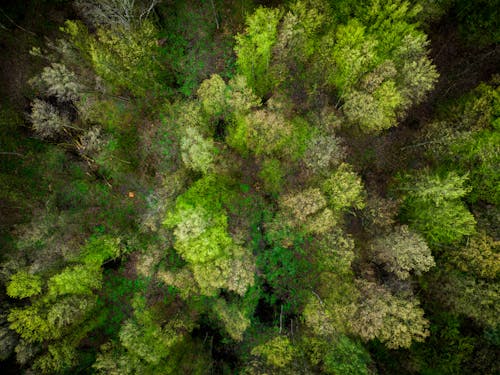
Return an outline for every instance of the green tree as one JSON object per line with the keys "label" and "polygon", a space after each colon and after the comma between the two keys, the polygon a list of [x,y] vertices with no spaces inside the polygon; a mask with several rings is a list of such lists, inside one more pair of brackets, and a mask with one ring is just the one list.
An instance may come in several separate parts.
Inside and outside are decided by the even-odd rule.
{"label": "green tree", "polygon": [[369,363],[370,357],[365,348],[359,343],[348,338],[347,336],[341,335],[338,339],[334,340],[334,344],[327,352],[324,358],[323,370],[328,374],[364,375],[369,373],[368,371],[367,364]]}
{"label": "green tree", "polygon": [[296,354],[296,348],[294,348],[288,337],[284,336],[277,336],[272,338],[264,343],[257,346],[252,349],[251,354],[257,356],[263,357],[268,365],[278,368],[282,368],[288,365],[293,359]]}
{"label": "green tree", "polygon": [[24,271],[20,271],[15,274],[11,276],[10,282],[7,286],[7,293],[10,297],[17,298],[24,298],[33,296],[41,293],[42,289],[42,280],[40,276],[31,274]]}
{"label": "green tree", "polygon": [[353,171],[350,165],[343,163],[339,167],[322,185],[322,189],[328,198],[329,204],[336,212],[341,212],[350,207],[354,207],[360,209],[364,207],[363,186],[362,182],[358,175]]}
{"label": "green tree", "polygon": [[198,97],[201,101],[204,111],[210,116],[218,116],[222,115],[226,108],[227,104],[227,87],[223,79],[217,74],[213,74],[210,78],[203,81],[200,86],[197,92]]}
{"label": "green tree", "polygon": [[237,43],[235,49],[237,56],[237,63],[240,73],[246,77],[248,84],[255,92],[257,96],[262,97],[269,93],[273,88],[274,84],[270,69],[272,53],[272,49],[277,39],[277,30],[278,24],[281,18],[281,12],[277,9],[272,9],[260,7],[247,19],[247,26],[245,34],[239,34],[236,38]]}
{"label": "green tree", "polygon": [[431,245],[442,244],[449,244],[460,240],[463,236],[474,234],[476,221],[461,200],[470,190],[464,186],[468,176],[460,176],[453,172],[448,173],[444,176],[434,173],[422,172],[414,176],[408,176],[403,179],[400,188],[404,200],[402,212],[403,218],[407,220],[412,228],[422,233]]}

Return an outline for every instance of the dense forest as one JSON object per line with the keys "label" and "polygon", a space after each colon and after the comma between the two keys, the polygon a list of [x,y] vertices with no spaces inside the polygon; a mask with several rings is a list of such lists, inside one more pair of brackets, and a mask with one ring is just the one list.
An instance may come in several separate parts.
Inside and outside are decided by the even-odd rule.
{"label": "dense forest", "polygon": [[500,0],[3,0],[0,6],[0,363],[1,374],[274,374],[393,375],[500,374]]}

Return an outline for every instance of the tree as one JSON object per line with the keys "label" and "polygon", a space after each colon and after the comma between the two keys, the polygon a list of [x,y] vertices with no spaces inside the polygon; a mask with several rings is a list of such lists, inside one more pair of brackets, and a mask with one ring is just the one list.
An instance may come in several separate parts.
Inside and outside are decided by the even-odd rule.
{"label": "tree", "polygon": [[203,137],[197,128],[192,127],[188,127],[184,130],[184,134],[180,142],[182,159],[186,166],[196,171],[207,173],[213,168],[214,156],[216,150],[212,140]]}
{"label": "tree", "polygon": [[40,99],[36,99],[32,102],[30,118],[33,128],[42,138],[52,138],[62,133],[66,129],[74,128],[71,124],[67,115],[61,113],[52,105]]}
{"label": "tree", "polygon": [[425,171],[413,176],[407,176],[402,179],[400,190],[404,199],[402,212],[403,216],[409,223],[410,227],[422,233],[431,245],[442,244],[449,244],[460,240],[463,236],[473,234],[475,229],[475,219],[465,206],[460,199],[466,195],[470,190],[464,186],[468,176],[460,176],[453,172],[448,173],[443,176]]}
{"label": "tree", "polygon": [[306,151],[303,156],[303,163],[314,172],[325,173],[329,172],[332,167],[337,167],[341,162],[345,156],[346,153],[345,148],[342,144],[341,140],[333,135],[319,134],[314,136],[309,140]]}
{"label": "tree", "polygon": [[68,266],[60,273],[50,278],[48,282],[48,292],[51,297],[59,296],[69,294],[85,294],[90,295],[96,289],[100,289],[102,280],[102,272],[99,267],[82,265]]}
{"label": "tree", "polygon": [[244,75],[237,75],[229,81],[229,88],[230,92],[229,97],[227,100],[231,113],[240,115],[244,115],[248,113],[252,108],[260,106],[261,100],[256,96],[252,90],[248,85],[247,80]]}
{"label": "tree", "polygon": [[165,93],[160,81],[161,68],[156,56],[158,52],[157,39],[157,30],[150,21],[144,21],[138,27],[128,30],[122,26],[111,28],[99,28],[94,36],[85,35],[86,28],[77,22],[67,21],[65,31],[74,39],[82,39],[79,46],[82,53],[87,55],[96,74],[110,84],[113,91],[128,90],[137,97],[144,97],[148,93],[154,93],[160,96]]}
{"label": "tree", "polygon": [[243,314],[235,304],[230,304],[219,298],[215,302],[213,308],[214,312],[216,316],[221,322],[225,330],[233,340],[239,341],[243,341],[243,335],[246,330],[250,325],[250,319]]}
{"label": "tree", "polygon": [[17,298],[24,298],[33,296],[41,293],[42,289],[42,281],[40,276],[31,274],[24,271],[20,271],[15,274],[11,276],[10,282],[7,286],[7,293],[10,297]]}
{"label": "tree", "polygon": [[441,289],[438,292],[442,301],[453,309],[456,313],[464,315],[475,320],[481,327],[490,327],[495,328],[498,324],[498,315],[500,312],[500,283],[495,280],[490,280],[478,279],[466,274],[465,275],[455,271],[443,276],[444,282],[439,285]]}
{"label": "tree", "polygon": [[222,115],[226,108],[227,92],[227,87],[223,79],[217,74],[213,74],[210,78],[203,81],[200,86],[197,92],[198,97],[201,101],[204,110],[210,117],[218,116]]}
{"label": "tree", "polygon": [[288,337],[284,336],[277,336],[270,339],[264,343],[257,346],[252,349],[251,354],[257,356],[263,357],[268,365],[278,368],[282,368],[288,365],[293,359],[296,354],[296,348],[294,348]]}
{"label": "tree", "polygon": [[148,18],[149,14],[153,11],[154,7],[158,4],[159,0],[142,0],[138,1],[130,0],[77,0],[75,3],[76,7],[86,19],[96,26],[118,27],[122,27],[128,30],[138,25]]}
{"label": "tree", "polygon": [[342,334],[340,337],[333,341],[333,346],[327,351],[323,360],[323,371],[328,374],[365,375],[369,374],[367,364],[369,363],[370,357],[365,348],[358,342],[352,340]]}
{"label": "tree", "polygon": [[401,347],[406,348],[410,347],[412,341],[417,341],[422,342],[429,334],[428,327],[429,323],[424,317],[424,311],[418,306],[418,302],[413,299],[406,299],[393,295],[383,287],[371,282],[363,281],[359,281],[359,285],[361,293],[358,310],[352,326],[355,333],[365,340],[378,339],[388,347],[393,349]]}
{"label": "tree", "polygon": [[393,232],[383,237],[376,239],[372,247],[376,261],[382,264],[390,272],[394,272],[398,278],[403,280],[408,278],[413,270],[417,276],[427,271],[435,265],[431,252],[424,239],[419,235],[409,230],[407,226],[401,226],[396,228]]}
{"label": "tree", "polygon": [[58,63],[53,63],[49,66],[45,67],[40,75],[34,78],[31,82],[36,86],[40,86],[41,89],[44,90],[47,96],[54,96],[61,102],[70,102],[78,100],[80,97],[83,87],[78,81],[76,74],[68,69],[64,64]]}
{"label": "tree", "polygon": [[482,231],[475,234],[469,238],[466,245],[450,253],[450,260],[460,271],[471,273],[480,278],[495,280],[500,274],[500,252],[499,250],[500,242],[491,237],[486,232]]}
{"label": "tree", "polygon": [[308,217],[316,213],[326,207],[327,202],[319,189],[315,188],[311,188],[300,192],[294,192],[283,196],[280,200],[280,206],[284,211],[288,211],[291,215],[293,219],[299,223],[304,223]]}
{"label": "tree", "polygon": [[261,169],[258,176],[262,180],[264,184],[264,188],[268,191],[272,193],[277,193],[281,191],[283,187],[283,183],[284,173],[283,168],[279,160],[275,158],[267,159],[267,158],[263,161]]}
{"label": "tree", "polygon": [[343,97],[347,92],[348,94],[361,77],[371,69],[374,65],[376,40],[365,32],[366,29],[358,20],[354,19],[349,21],[346,25],[340,25],[336,31],[335,35],[327,35],[324,40],[325,46],[325,54],[328,53],[328,58],[332,59],[332,63],[327,70],[327,82],[338,90],[339,96]]}
{"label": "tree", "polygon": [[364,207],[363,192],[363,185],[361,180],[348,164],[344,163],[322,184],[322,190],[328,198],[330,206],[337,212],[341,212],[350,207],[354,207],[360,209]]}
{"label": "tree", "polygon": [[281,18],[281,12],[277,9],[272,9],[260,7],[246,20],[247,26],[244,34],[239,34],[236,38],[237,43],[235,49],[237,56],[237,64],[240,72],[247,80],[248,84],[255,92],[257,96],[262,97],[268,94],[272,89],[274,85],[273,79],[269,71],[272,53],[272,49],[277,39],[277,30],[278,24]]}

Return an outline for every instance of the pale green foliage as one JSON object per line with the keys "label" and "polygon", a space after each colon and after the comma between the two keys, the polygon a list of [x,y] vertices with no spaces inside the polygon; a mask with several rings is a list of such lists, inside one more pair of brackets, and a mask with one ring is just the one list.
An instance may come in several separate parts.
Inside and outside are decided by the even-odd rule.
{"label": "pale green foliage", "polygon": [[249,150],[247,143],[247,135],[249,131],[249,125],[246,116],[236,115],[231,124],[228,128],[228,133],[225,140],[228,145],[238,151],[242,156],[248,156]]}
{"label": "pale green foliage", "polygon": [[185,267],[181,269],[174,271],[166,271],[162,270],[157,273],[157,278],[163,282],[168,285],[175,286],[179,291],[180,296],[184,299],[188,299],[191,295],[195,295],[200,293],[200,288],[195,279],[192,271],[188,268]]}
{"label": "pale green foliage", "polygon": [[451,253],[450,257],[453,263],[463,272],[471,272],[481,278],[490,279],[497,279],[500,275],[500,242],[489,236],[484,232],[480,232],[470,237],[465,246]]}
{"label": "pale green foliage", "polygon": [[[319,1],[311,2],[297,1],[290,4],[289,8],[284,15],[280,27],[276,43],[273,49],[273,59],[272,74],[277,83],[285,83],[279,88],[299,87],[312,80],[314,74],[311,70],[304,74],[308,62],[315,53],[318,40],[318,35],[327,17],[324,11],[326,6],[323,2]],[[293,84],[289,84],[292,80]]]}
{"label": "pale green foliage", "polygon": [[339,167],[322,185],[322,189],[328,198],[329,205],[337,212],[341,212],[351,207],[359,209],[364,208],[364,189],[361,179],[352,169],[349,164],[343,163]]}
{"label": "pale green foliage", "polygon": [[[348,263],[339,266],[344,269],[339,271],[333,268],[328,272],[322,272],[318,277],[321,287],[320,294],[315,292],[311,294],[304,308],[302,315],[306,324],[316,335],[325,336],[335,335],[339,333],[348,332],[349,328],[352,323],[356,308],[356,299],[359,294],[354,285],[350,269],[350,260]],[[347,265],[347,273],[342,276],[341,272],[346,272],[345,265]]]}
{"label": "pale green foliage", "polygon": [[70,121],[65,115],[60,113],[54,106],[40,99],[34,99],[31,106],[31,111],[30,118],[33,128],[41,137],[48,138],[54,137],[63,132],[65,128],[71,127]]}
{"label": "pale green foliage", "polygon": [[96,298],[93,296],[70,295],[58,300],[49,307],[47,314],[47,320],[49,324],[59,330],[70,327],[70,326],[83,321],[86,316],[95,306]]}
{"label": "pale green foliage", "polygon": [[243,340],[243,335],[246,330],[250,325],[250,319],[244,315],[235,304],[230,304],[226,303],[223,299],[217,299],[213,307],[215,313],[217,317],[222,323],[226,331],[232,339],[239,341]]}
{"label": "pale green foliage", "polygon": [[169,346],[175,342],[175,337],[171,338],[163,334],[162,330],[159,326],[152,324],[146,326],[142,324],[138,324],[131,320],[129,320],[123,324],[119,334],[121,344],[131,352],[146,361],[155,364],[168,355]]}
{"label": "pale green foliage", "polygon": [[431,91],[438,79],[439,75],[435,67],[427,57],[422,57],[418,60],[405,62],[401,70],[402,83],[400,83],[402,88],[401,92],[407,103],[411,103],[415,104],[420,102],[425,98],[427,93]]}
{"label": "pale green foliage", "polygon": [[[233,243],[227,232],[227,218],[224,216],[215,217],[210,225],[204,228],[205,223],[198,221],[199,218],[191,215],[184,220],[179,224],[181,232],[175,231],[176,237],[175,248],[184,259],[191,263],[204,263],[215,259],[222,256],[227,256],[229,252],[229,248]],[[183,234],[188,234],[185,238],[177,236]]]}
{"label": "pale green foliage", "polygon": [[332,210],[328,208],[326,208],[321,211],[315,215],[310,218],[306,224],[305,228],[307,232],[319,234],[324,234],[330,231],[338,222],[338,218]]}
{"label": "pale green foliage", "polygon": [[435,265],[431,252],[424,239],[419,235],[409,230],[407,226],[400,226],[395,229],[395,231],[383,237],[376,239],[372,247],[377,262],[383,264],[386,269],[390,272],[394,272],[398,278],[405,280],[410,276],[410,272],[414,272],[417,275],[427,271]]}
{"label": "pale green foliage", "polygon": [[182,159],[186,166],[196,171],[207,173],[212,169],[213,165],[215,151],[215,147],[212,140],[203,137],[197,128],[191,127],[187,127],[184,131],[181,140],[181,152]]}
{"label": "pale green foliage", "polygon": [[15,348],[16,358],[17,362],[22,365],[26,365],[30,361],[40,352],[41,348],[39,344],[37,343],[30,342],[21,338],[19,342]]}
{"label": "pale green foliage", "polygon": [[83,90],[83,86],[79,83],[76,74],[68,69],[64,64],[58,63],[53,63],[49,66],[44,68],[41,74],[33,80],[33,83],[40,86],[45,92],[47,96],[55,96],[58,100],[62,102],[75,101],[79,99],[81,91]]}
{"label": "pale green foliage", "polygon": [[311,248],[315,249],[315,256],[318,266],[318,289],[310,294],[302,315],[306,324],[317,336],[329,336],[348,331],[356,309],[356,303],[359,293],[354,283],[353,273],[350,265],[354,259],[354,241],[338,227],[333,227],[326,236],[321,237],[311,244]]}
{"label": "pale green foliage", "polygon": [[429,334],[428,327],[429,323],[424,317],[424,312],[419,306],[417,301],[413,299],[401,298],[392,294],[383,287],[371,282],[363,281],[359,281],[361,296],[357,313],[352,325],[353,331],[365,340],[371,340],[377,338],[389,348],[409,348],[413,341],[423,342]]}
{"label": "pale green foliage", "polygon": [[327,206],[327,202],[321,192],[318,188],[312,188],[299,192],[293,192],[283,196],[280,200],[280,207],[284,210],[290,212],[294,219],[301,223],[305,222],[308,217],[316,213]]}
{"label": "pale green foliage", "polygon": [[280,198],[279,203],[282,215],[277,219],[287,223],[293,227],[298,227],[310,233],[322,234],[327,232],[336,225],[338,221],[338,217],[331,209],[327,208],[327,201],[319,188],[310,188],[303,191],[297,192],[292,192],[285,195]]}
{"label": "pale green foliage", "polygon": [[17,298],[24,298],[39,294],[41,293],[42,287],[42,281],[40,276],[31,274],[24,271],[20,271],[15,274],[11,276],[10,282],[7,286],[7,293],[10,297]]}
{"label": "pale green foliage", "polygon": [[321,134],[312,137],[309,141],[303,159],[304,164],[314,172],[325,172],[339,164],[345,156],[345,149],[342,145],[339,139],[332,135],[321,135]]}
{"label": "pale green foliage", "polygon": [[240,73],[246,77],[248,84],[260,98],[265,95],[273,88],[273,81],[269,71],[272,53],[272,49],[277,39],[277,27],[281,17],[281,12],[277,9],[272,9],[260,7],[247,19],[247,26],[244,34],[239,34],[236,38],[237,43],[235,49],[238,57],[237,62]]}
{"label": "pale green foliage", "polygon": [[280,368],[282,368],[289,364],[293,359],[296,353],[296,349],[292,345],[288,337],[284,336],[277,336],[253,348],[251,352],[252,355],[264,357],[268,365]]}
{"label": "pale green foliage", "polygon": [[102,273],[100,269],[94,266],[80,265],[70,266],[66,268],[58,274],[50,278],[48,282],[49,294],[51,296],[58,296],[68,294],[92,294],[93,290],[101,288]]}
{"label": "pale green foliage", "polygon": [[413,199],[425,202],[433,203],[438,206],[449,200],[456,200],[465,196],[470,190],[464,186],[467,179],[467,175],[460,176],[452,172],[443,177],[437,174],[422,174],[415,184],[411,184],[409,183],[402,188],[405,194],[409,195]]}
{"label": "pale green foliage", "polygon": [[394,81],[386,81],[372,93],[354,90],[348,93],[345,98],[345,103],[343,107],[344,112],[350,122],[359,125],[364,131],[377,131],[389,128],[396,124],[396,110],[400,105],[402,101],[401,95],[396,88]]}
{"label": "pale green foliage", "polygon": [[133,299],[132,304],[134,311],[134,319],[129,319],[123,324],[119,334],[120,342],[129,352],[151,364],[158,364],[162,359],[167,357],[171,348],[183,340],[183,330],[190,328],[186,323],[178,319],[171,319],[165,326],[160,326],[154,319],[155,313],[147,307],[145,298],[142,295],[136,294]]}
{"label": "pale green foliage", "polygon": [[102,345],[99,352],[96,357],[96,360],[92,367],[96,372],[97,374],[108,375],[132,375],[144,371],[143,361],[138,356],[130,354],[125,350],[118,343],[109,342]]}
{"label": "pale green foliage", "polygon": [[294,130],[293,125],[280,114],[274,111],[268,111],[260,110],[252,113],[246,118],[247,126],[247,139],[248,147],[255,152],[256,155],[264,155],[268,156],[277,155],[284,153],[286,154],[290,151],[289,147]]}
{"label": "pale green foliage", "polygon": [[223,79],[217,74],[213,74],[210,78],[203,81],[200,86],[197,92],[198,97],[201,101],[204,111],[210,116],[217,116],[221,115],[224,111],[226,107],[227,87]]}
{"label": "pale green foliage", "polygon": [[202,263],[192,264],[194,278],[200,288],[202,294],[207,295],[214,295],[222,288],[233,291],[243,296],[248,288],[254,284],[255,262],[253,258],[245,249],[241,248],[235,247],[228,256],[218,258],[209,263],[201,264]]}
{"label": "pale green foliage", "polygon": [[[231,192],[220,177],[215,175],[207,175],[199,180],[186,192],[178,198],[175,209],[168,214],[165,225],[174,229],[175,242],[173,247],[187,262],[193,277],[199,287],[202,294],[213,295],[221,288],[229,289],[243,295],[248,286],[253,285],[253,259],[246,250],[237,246],[228,232],[227,214],[223,206],[231,196]],[[164,281],[172,285],[185,281],[189,285],[189,277],[184,273],[178,275],[166,273],[163,277]],[[191,285],[189,290],[196,291]],[[178,281],[176,276],[183,276]]]}
{"label": "pale green foliage", "polygon": [[245,114],[249,112],[251,108],[260,106],[261,102],[259,98],[254,94],[252,90],[248,85],[245,76],[241,75],[237,75],[229,81],[230,94],[227,100],[229,106],[232,112],[236,114]]}

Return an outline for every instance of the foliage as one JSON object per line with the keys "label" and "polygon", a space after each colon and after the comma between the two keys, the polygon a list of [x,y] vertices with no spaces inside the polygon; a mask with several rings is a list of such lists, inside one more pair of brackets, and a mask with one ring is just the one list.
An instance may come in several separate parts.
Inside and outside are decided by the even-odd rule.
{"label": "foliage", "polygon": [[260,356],[264,357],[268,365],[280,368],[286,366],[293,358],[295,354],[295,350],[287,336],[277,336],[262,344],[257,346],[253,348],[251,352],[253,355]]}
{"label": "foliage", "polygon": [[484,232],[480,232],[470,237],[465,246],[456,250],[450,254],[450,259],[457,268],[463,272],[470,272],[480,278],[491,279],[493,280],[499,277],[500,271],[500,262],[499,241],[495,241],[494,239]]}
{"label": "foliage", "polygon": [[336,340],[333,346],[326,354],[323,367],[325,373],[330,374],[360,374],[358,375],[368,374],[367,364],[369,361],[369,356],[365,349],[358,343],[349,339],[347,336],[340,336],[338,340]]}
{"label": "foliage", "polygon": [[407,279],[413,270],[417,276],[427,271],[435,265],[431,252],[423,238],[417,234],[411,232],[406,226],[402,226],[397,228],[394,232],[384,237],[377,239],[372,246],[377,261],[385,265],[385,268],[390,272],[394,272],[399,279]]}
{"label": "foliage", "polygon": [[40,76],[33,80],[34,85],[41,86],[48,96],[55,96],[60,102],[67,102],[79,100],[80,95],[83,90],[83,86],[78,82],[78,78],[75,73],[69,70],[65,65],[58,63],[53,63],[49,66],[44,68]]}
{"label": "foliage", "polygon": [[[269,2],[225,1],[90,0],[73,2],[43,1],[30,4],[7,4],[0,12],[2,59],[0,118],[0,281],[6,286],[0,297],[0,360],[17,360],[17,372],[57,374],[76,373],[121,374],[370,374],[491,374],[500,372],[496,354],[499,342],[498,321],[498,135],[500,106],[497,76],[487,83],[478,82],[493,73],[496,60],[491,4],[446,0],[302,0]],[[429,97],[439,76],[429,50],[431,44],[443,78]],[[466,29],[479,46],[469,46],[461,36]],[[69,17],[77,16],[58,31],[55,24]],[[458,98],[455,94],[479,83],[476,88]]]}
{"label": "foliage", "polygon": [[215,149],[213,142],[209,139],[204,139],[197,129],[193,127],[189,127],[184,130],[184,135],[181,139],[180,143],[182,159],[186,166],[196,171],[207,173],[213,168]]}
{"label": "foliage", "polygon": [[470,191],[464,185],[468,176],[460,176],[453,172],[448,173],[444,176],[435,173],[423,172],[415,176],[408,176],[402,180],[400,190],[404,199],[402,215],[409,222],[411,227],[423,234],[431,245],[442,244],[449,244],[460,240],[463,236],[473,234],[475,229],[475,219],[460,199]]}
{"label": "foliage", "polygon": [[10,282],[7,286],[7,293],[10,297],[17,298],[24,298],[39,294],[42,290],[42,281],[40,276],[31,274],[24,271],[20,271],[13,275],[12,276]]}
{"label": "foliage", "polygon": [[197,92],[197,94],[201,101],[205,112],[210,116],[216,116],[221,115],[224,111],[226,107],[226,93],[227,87],[223,79],[219,75],[215,74],[208,79],[202,82]]}
{"label": "foliage", "polygon": [[277,193],[282,190],[284,174],[279,160],[275,158],[265,159],[263,163],[262,168],[259,173],[259,177],[263,180],[265,190],[273,193]]}
{"label": "foliage", "polygon": [[65,114],[61,114],[55,107],[48,103],[39,99],[35,99],[32,104],[30,118],[34,130],[43,138],[52,138],[58,136],[66,129],[71,127],[69,119]]}
{"label": "foliage", "polygon": [[277,9],[272,9],[260,7],[247,19],[247,23],[246,34],[241,34],[236,37],[237,43],[235,50],[238,56],[237,64],[241,73],[247,80],[248,84],[260,98],[264,96],[272,89],[273,84],[273,80],[269,70],[271,59],[272,47],[276,43],[277,31],[277,27],[281,17],[281,12]]}
{"label": "foliage", "polygon": [[362,297],[356,319],[353,323],[353,330],[365,340],[369,340],[377,338],[389,348],[410,347],[412,341],[424,341],[429,334],[428,327],[429,323],[424,317],[424,312],[418,305],[417,301],[410,299],[404,299],[392,294],[384,288],[373,283],[364,281],[360,283]]}
{"label": "foliage", "polygon": [[361,180],[348,164],[344,163],[322,184],[322,189],[328,197],[330,206],[337,212],[341,212],[350,207],[354,207],[360,209],[364,207],[363,190],[363,185]]}

